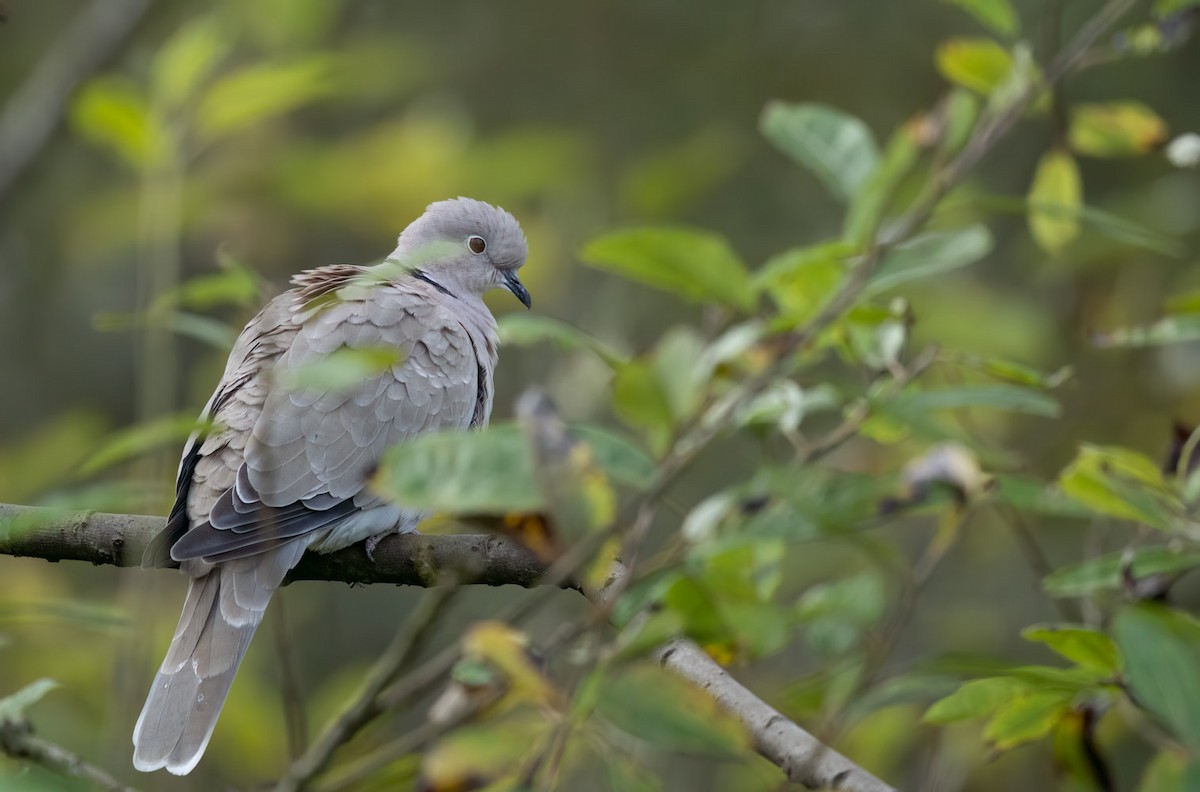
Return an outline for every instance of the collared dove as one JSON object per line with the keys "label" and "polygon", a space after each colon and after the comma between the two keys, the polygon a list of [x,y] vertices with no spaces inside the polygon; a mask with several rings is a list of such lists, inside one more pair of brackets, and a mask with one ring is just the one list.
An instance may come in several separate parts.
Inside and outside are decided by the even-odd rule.
{"label": "collared dove", "polygon": [[[369,551],[383,534],[413,532],[423,515],[388,503],[365,486],[384,449],[421,433],[484,426],[490,418],[497,351],[496,322],[481,298],[492,287],[508,288],[528,308],[531,298],[517,276],[528,250],[518,222],[504,210],[469,198],[432,203],[399,237],[397,248],[385,262],[373,267],[338,265],[307,271],[292,279],[296,287],[273,299],[244,329],[232,349],[223,377],[201,416],[212,428],[190,439],[181,461],[176,490],[177,499],[166,526],[146,551],[146,564],[178,564],[191,579],[181,618],[133,732],[134,766],[143,772],[163,768],[180,776],[191,771],[203,755],[236,672],[273,592],[307,549],[328,553],[366,539]],[[297,373],[342,349],[395,349],[400,361],[343,390],[298,383]]]}

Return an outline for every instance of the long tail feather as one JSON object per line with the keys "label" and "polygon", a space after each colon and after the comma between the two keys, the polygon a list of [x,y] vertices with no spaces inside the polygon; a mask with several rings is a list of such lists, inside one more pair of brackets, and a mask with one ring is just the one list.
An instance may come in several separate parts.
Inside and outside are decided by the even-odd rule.
{"label": "long tail feather", "polygon": [[164,768],[175,775],[185,775],[193,769],[203,755],[239,667],[271,597],[288,571],[298,562],[308,542],[302,539],[258,556],[222,563],[191,581],[181,617],[169,649],[150,690],[133,735],[135,769],[146,772]]}

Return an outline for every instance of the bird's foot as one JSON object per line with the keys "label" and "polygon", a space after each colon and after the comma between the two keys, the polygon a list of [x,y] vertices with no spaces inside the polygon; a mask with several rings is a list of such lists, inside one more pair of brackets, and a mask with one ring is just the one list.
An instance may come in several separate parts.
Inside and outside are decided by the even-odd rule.
{"label": "bird's foot", "polygon": [[368,558],[373,564],[375,562],[374,552],[378,544],[389,534],[385,533],[373,535],[365,539],[365,551]]}

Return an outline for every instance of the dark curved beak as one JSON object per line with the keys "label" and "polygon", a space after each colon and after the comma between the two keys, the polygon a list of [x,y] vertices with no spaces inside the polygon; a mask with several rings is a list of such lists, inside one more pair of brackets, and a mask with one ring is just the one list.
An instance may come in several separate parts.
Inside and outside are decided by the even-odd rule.
{"label": "dark curved beak", "polygon": [[515,270],[505,270],[502,276],[506,286],[528,310],[531,308],[531,296],[520,280]]}

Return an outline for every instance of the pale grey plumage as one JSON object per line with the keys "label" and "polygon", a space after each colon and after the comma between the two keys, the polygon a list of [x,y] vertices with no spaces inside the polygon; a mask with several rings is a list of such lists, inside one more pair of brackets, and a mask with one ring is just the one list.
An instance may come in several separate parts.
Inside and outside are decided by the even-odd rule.
{"label": "pale grey plumage", "polygon": [[[527,255],[524,236],[512,215],[482,202],[461,198],[433,204],[401,234],[394,254],[378,267],[333,266],[309,271],[292,279],[296,287],[271,301],[243,330],[231,353],[225,373],[202,415],[214,429],[189,441],[180,466],[176,505],[165,529],[146,552],[148,563],[178,562],[191,581],[180,622],[133,733],[135,768],[187,774],[201,758],[239,665],[274,590],[307,549],[327,552],[388,533],[413,531],[423,515],[392,505],[366,489],[366,479],[385,449],[420,433],[485,425],[490,415],[497,342],[495,321],[481,299],[485,290],[507,287],[528,306],[530,297],[515,275]],[[396,348],[402,361],[344,391],[288,384],[288,376],[342,349]]]}

